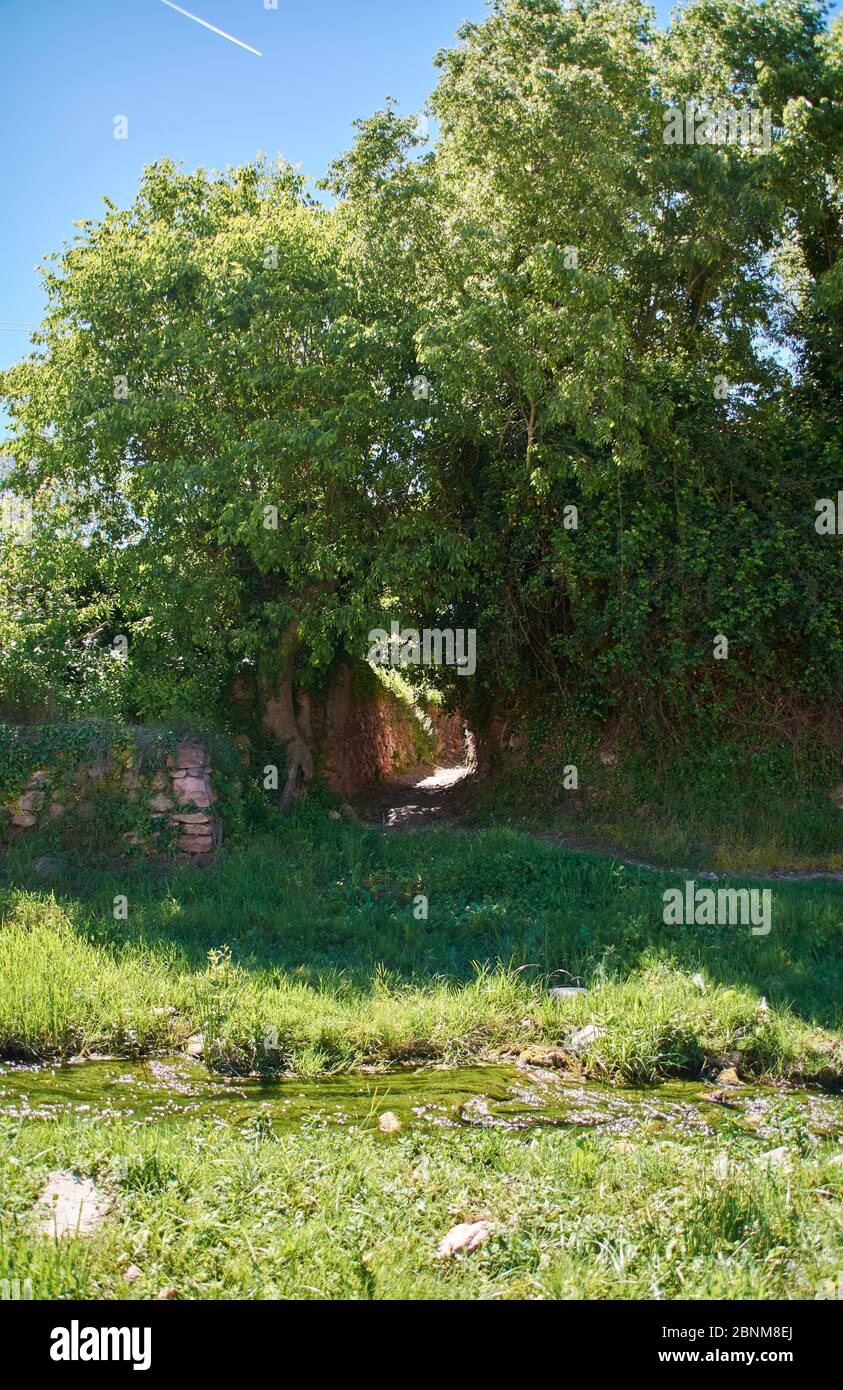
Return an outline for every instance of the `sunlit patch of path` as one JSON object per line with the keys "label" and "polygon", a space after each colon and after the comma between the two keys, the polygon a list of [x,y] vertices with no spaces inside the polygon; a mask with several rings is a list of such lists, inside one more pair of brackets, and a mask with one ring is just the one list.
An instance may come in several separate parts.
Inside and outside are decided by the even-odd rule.
{"label": "sunlit patch of path", "polygon": [[471,769],[463,763],[433,767],[425,766],[408,770],[388,782],[361,792],[355,800],[355,806],[364,822],[388,829],[414,829],[432,825],[455,825],[457,815],[456,794],[464,780],[471,775]]}
{"label": "sunlit patch of path", "polygon": [[435,791],[453,787],[467,776],[470,770],[467,766],[457,766],[451,767],[437,767],[432,774],[416,784],[418,790]]}

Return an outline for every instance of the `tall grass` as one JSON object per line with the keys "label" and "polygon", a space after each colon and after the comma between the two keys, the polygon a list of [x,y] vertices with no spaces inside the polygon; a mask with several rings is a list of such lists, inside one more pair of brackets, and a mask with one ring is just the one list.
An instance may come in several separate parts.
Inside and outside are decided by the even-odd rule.
{"label": "tall grass", "polygon": [[[235,1070],[340,1068],[425,1057],[450,1060],[508,1051],[565,1046],[583,1023],[596,1023],[600,1034],[582,1053],[582,1065],[593,1073],[641,1080],[678,1073],[697,1074],[718,1063],[737,1062],[749,1073],[813,1078],[837,1085],[843,1075],[839,1029],[843,981],[843,890],[831,883],[773,884],[773,928],[766,938],[739,927],[664,927],[661,895],[676,877],[625,867],[603,857],[574,854],[512,831],[492,830],[471,836],[445,830],[412,836],[385,836],[331,820],[313,804],[225,851],[216,869],[161,872],[145,866],[98,871],[59,856],[47,885],[25,847],[6,857],[0,891],[0,1050],[6,1055],[65,1056],[94,1051],[135,1052],[176,1046],[201,1031],[210,1063]],[[548,989],[575,982],[590,993],[558,1002]],[[115,895],[128,898],[128,920],[114,919]],[[413,915],[420,893],[428,899],[427,921]]]}

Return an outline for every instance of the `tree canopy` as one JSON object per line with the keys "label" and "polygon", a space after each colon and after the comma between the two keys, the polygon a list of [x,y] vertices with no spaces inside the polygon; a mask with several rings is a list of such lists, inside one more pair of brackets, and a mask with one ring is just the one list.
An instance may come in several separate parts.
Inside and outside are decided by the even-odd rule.
{"label": "tree canopy", "polygon": [[[692,0],[663,31],[640,0],[500,0],[437,59],[440,77],[429,107],[439,129],[430,147],[392,104],[360,123],[354,145],[329,171],[327,209],[285,163],[185,174],[165,161],[147,170],[134,205],[80,225],[74,241],[44,266],[49,308],[31,354],[1,381],[12,420],[9,487],[35,501],[33,544],[2,540],[0,698],[8,711],[25,705],[25,682],[40,682],[53,708],[152,717],[175,709],[229,711],[234,681],[251,690],[265,728],[291,751],[294,776],[312,771],[293,688],[324,677],[339,659],[363,659],[367,633],[389,612],[412,624],[477,629],[478,674],[469,682],[445,667],[432,674],[479,724],[494,712],[552,699],[589,715],[741,698],[767,682],[816,702],[839,699],[843,661],[840,538],[817,533],[815,503],[841,488],[843,26],[812,0]],[[108,653],[116,634],[128,637],[128,659],[117,668]],[[716,637],[728,637],[730,661],[711,659]],[[735,139],[729,114],[754,112]]]}

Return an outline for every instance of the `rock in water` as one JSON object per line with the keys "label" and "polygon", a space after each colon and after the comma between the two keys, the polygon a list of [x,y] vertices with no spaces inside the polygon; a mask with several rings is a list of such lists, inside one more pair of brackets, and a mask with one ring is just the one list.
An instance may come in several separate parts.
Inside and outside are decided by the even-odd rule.
{"label": "rock in water", "polygon": [[732,1086],[738,1086],[742,1084],[735,1067],[728,1067],[721,1070],[716,1079],[718,1085],[723,1086],[727,1085]]}
{"label": "rock in water", "polygon": [[461,1252],[470,1253],[479,1247],[488,1238],[493,1224],[488,1220],[482,1220],[471,1223],[462,1223],[454,1227],[440,1240],[436,1253],[437,1258],[443,1259],[452,1258]]}
{"label": "rock in water", "polygon": [[721,1105],[736,1110],[740,1108],[738,1104],[730,1097],[729,1093],[723,1090],[716,1090],[703,1094],[700,1098],[701,1102]]}

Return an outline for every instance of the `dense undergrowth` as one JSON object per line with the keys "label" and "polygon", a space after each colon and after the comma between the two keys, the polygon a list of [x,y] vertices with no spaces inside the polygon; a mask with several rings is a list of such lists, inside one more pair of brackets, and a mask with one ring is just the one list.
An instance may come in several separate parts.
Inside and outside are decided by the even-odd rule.
{"label": "dense undergrowth", "polygon": [[[754,701],[747,708],[732,708],[727,717],[702,707],[690,720],[659,728],[650,722],[634,723],[630,718],[608,726],[554,715],[548,708],[519,725],[527,744],[526,757],[507,758],[497,774],[479,783],[470,803],[475,824],[509,824],[588,837],[665,865],[686,865],[732,872],[815,868],[836,871],[843,869],[843,781],[837,716],[797,707],[778,709],[775,701]],[[576,767],[576,787],[566,786],[566,769]]]}

